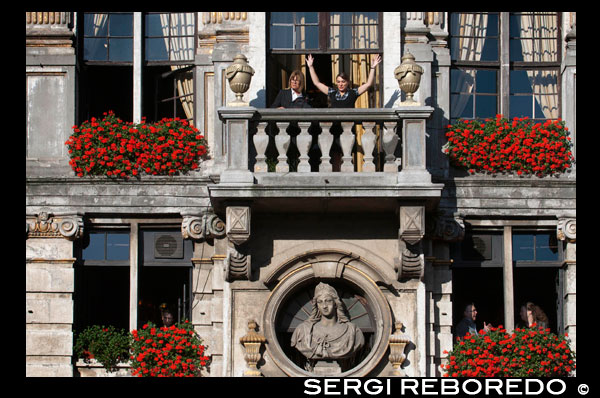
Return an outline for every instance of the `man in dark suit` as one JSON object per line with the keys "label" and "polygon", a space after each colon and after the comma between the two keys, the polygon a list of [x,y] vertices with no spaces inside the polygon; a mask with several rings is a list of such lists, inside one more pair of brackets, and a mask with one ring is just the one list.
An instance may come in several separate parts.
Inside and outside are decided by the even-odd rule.
{"label": "man in dark suit", "polygon": [[311,107],[303,93],[304,87],[304,76],[301,71],[295,69],[290,76],[289,83],[289,88],[280,90],[271,107],[272,108],[277,108],[281,109],[286,108],[309,108]]}

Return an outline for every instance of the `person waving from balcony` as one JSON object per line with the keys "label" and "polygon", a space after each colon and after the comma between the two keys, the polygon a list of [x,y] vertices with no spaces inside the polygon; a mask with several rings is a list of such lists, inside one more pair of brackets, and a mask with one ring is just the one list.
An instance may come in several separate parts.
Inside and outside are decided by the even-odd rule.
{"label": "person waving from balcony", "polygon": [[314,59],[310,53],[306,60],[306,64],[309,68],[310,74],[314,85],[323,93],[329,97],[331,108],[354,108],[356,99],[371,87],[373,86],[375,78],[375,69],[381,61],[381,56],[379,55],[371,61],[371,66],[367,82],[361,85],[357,88],[350,88],[349,76],[344,72],[339,73],[336,77],[336,82],[337,90],[321,83],[313,67]]}

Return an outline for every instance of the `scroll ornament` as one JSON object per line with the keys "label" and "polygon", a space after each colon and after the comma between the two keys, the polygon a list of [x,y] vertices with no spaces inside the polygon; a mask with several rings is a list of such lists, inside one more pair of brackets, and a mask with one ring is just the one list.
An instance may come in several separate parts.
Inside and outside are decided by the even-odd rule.
{"label": "scroll ornament", "polygon": [[26,236],[29,238],[65,238],[69,240],[74,240],[80,238],[83,234],[84,225],[82,216],[76,215],[56,215],[45,212],[41,212],[33,218],[29,218],[26,223]]}

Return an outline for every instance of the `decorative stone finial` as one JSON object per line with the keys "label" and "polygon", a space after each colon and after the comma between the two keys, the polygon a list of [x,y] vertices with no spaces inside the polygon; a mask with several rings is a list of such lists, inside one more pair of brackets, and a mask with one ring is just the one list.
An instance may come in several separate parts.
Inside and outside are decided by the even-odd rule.
{"label": "decorative stone finial", "polygon": [[424,69],[415,62],[415,57],[411,54],[407,52],[402,58],[402,63],[394,71],[395,77],[398,81],[400,89],[406,93],[406,101],[400,103],[403,105],[422,105],[414,100],[414,94],[418,89],[420,85],[420,80],[423,73]]}
{"label": "decorative stone finial", "polygon": [[391,335],[389,339],[390,353],[388,358],[393,367],[392,376],[404,376],[400,368],[406,357],[404,353],[404,350],[407,344],[410,343],[410,339],[404,334],[403,334],[401,330],[404,325],[400,322],[396,322],[394,334]]}
{"label": "decorative stone finial", "polygon": [[228,106],[247,106],[250,104],[242,100],[243,95],[249,88],[252,77],[255,72],[253,68],[247,63],[247,59],[243,54],[239,54],[234,57],[233,63],[225,70],[227,79],[228,79],[231,90],[236,94],[236,100],[228,103]]}
{"label": "decorative stone finial", "polygon": [[244,347],[246,352],[244,358],[246,360],[248,369],[244,372],[244,376],[249,377],[257,377],[262,376],[261,372],[258,369],[257,365],[261,358],[260,349],[261,347],[266,341],[265,337],[257,332],[258,324],[252,319],[248,321],[248,333],[240,338],[240,342]]}

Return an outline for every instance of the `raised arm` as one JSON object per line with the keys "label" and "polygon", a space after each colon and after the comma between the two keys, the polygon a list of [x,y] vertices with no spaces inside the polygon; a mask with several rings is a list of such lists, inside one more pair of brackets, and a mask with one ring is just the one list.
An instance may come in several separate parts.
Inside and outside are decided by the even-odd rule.
{"label": "raised arm", "polygon": [[381,61],[381,56],[377,54],[377,57],[371,62],[371,66],[368,78],[366,83],[362,84],[358,89],[358,95],[360,95],[366,91],[372,86],[373,86],[375,77],[375,69],[377,66]]}
{"label": "raised arm", "polygon": [[314,58],[309,54],[306,60],[306,63],[309,68],[310,75],[313,83],[321,92],[327,95],[329,91],[329,87],[319,81],[319,79],[315,71],[313,66]]}

